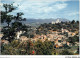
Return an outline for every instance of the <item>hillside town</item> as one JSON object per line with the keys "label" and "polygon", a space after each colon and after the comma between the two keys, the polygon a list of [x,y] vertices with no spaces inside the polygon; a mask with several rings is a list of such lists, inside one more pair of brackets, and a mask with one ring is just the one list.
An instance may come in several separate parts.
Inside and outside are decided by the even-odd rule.
{"label": "hillside town", "polygon": [[[55,49],[61,49],[65,47],[66,45],[67,47],[65,48],[75,46],[79,46],[79,41],[77,42],[73,42],[76,44],[72,45],[74,44],[68,41],[67,40],[71,37],[78,36],[79,38],[79,33],[78,35],[79,31],[80,30],[73,31],[75,32],[71,32],[68,30],[63,28],[62,27],[60,31],[58,31],[48,30],[46,35],[44,34],[39,35],[38,33],[37,35],[35,31],[34,33],[32,30],[32,32],[34,35],[35,36],[31,38],[24,35],[21,34],[23,34],[27,31],[23,31],[21,30],[17,32],[16,33],[15,40],[19,40],[21,42],[25,42],[29,40],[30,40],[34,43],[38,41],[39,39],[42,43],[43,42],[47,40],[51,42],[55,42],[54,43],[53,45]],[[3,40],[2,38],[1,43],[5,44],[9,44],[9,41],[5,40]],[[3,37],[4,34],[0,34],[0,38]],[[78,52],[76,51],[78,50],[74,50],[71,52],[75,53],[75,51]],[[33,28],[31,29],[35,29],[36,32],[37,29],[38,28]],[[58,22],[55,24],[59,23],[61,22]],[[59,20],[58,19],[58,21],[59,21]],[[52,22],[52,24],[53,24],[53,23]],[[30,37],[30,34],[29,35]],[[75,39],[76,39],[76,38],[75,37]],[[73,40],[74,40],[74,39],[73,38]]]}

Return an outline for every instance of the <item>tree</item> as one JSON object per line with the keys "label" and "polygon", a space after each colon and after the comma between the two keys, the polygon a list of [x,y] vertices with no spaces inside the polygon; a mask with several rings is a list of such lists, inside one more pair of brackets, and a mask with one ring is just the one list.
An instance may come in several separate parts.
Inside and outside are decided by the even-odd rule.
{"label": "tree", "polygon": [[4,23],[4,22],[8,24],[8,26],[4,26],[2,30],[1,31],[3,32],[4,36],[1,38],[7,40],[11,42],[12,39],[13,41],[15,34],[14,30],[11,26],[10,28],[10,24],[13,19],[13,15],[8,14],[10,13],[16,9],[17,8],[12,5],[14,4],[3,4],[3,6],[5,10],[3,11],[1,11],[1,22]]}
{"label": "tree", "polygon": [[79,25],[79,21],[75,21],[78,23]]}
{"label": "tree", "polygon": [[74,24],[75,22],[75,20],[71,20],[73,21],[70,23]]}
{"label": "tree", "polygon": [[[19,12],[19,13],[18,12],[16,16],[10,15],[10,13],[12,13],[12,11],[16,9],[16,7],[13,6],[13,4],[3,4],[3,7],[4,7],[5,11],[1,11],[2,14],[1,16],[1,20],[3,24],[3,22],[6,22],[8,24],[8,26],[4,26],[3,29],[0,31],[3,32],[4,36],[2,37],[2,39],[8,40],[10,42],[15,39],[16,33],[17,32],[23,29],[24,30],[25,28],[22,28],[23,27],[23,24],[20,21],[21,21],[26,18],[22,18],[23,13],[22,12]],[[11,21],[14,20],[13,24]],[[11,23],[11,26],[10,26],[10,23]],[[26,28],[27,29],[27,28]]]}
{"label": "tree", "polygon": [[3,6],[5,10],[3,11],[1,11],[1,21],[2,23],[5,22],[8,24],[8,28],[10,25],[11,20],[12,22],[13,16],[14,15],[9,15],[9,13],[10,13],[16,9],[17,8],[12,5],[14,4],[3,4]]}
{"label": "tree", "polygon": [[[15,17],[14,15],[14,18],[16,22],[19,21],[23,20],[22,15],[25,15],[21,12],[19,13],[17,13]],[[25,19],[25,18],[24,17],[24,19]]]}
{"label": "tree", "polygon": [[10,27],[11,28],[3,28],[2,31],[4,35],[1,39],[8,40],[10,42],[15,39],[15,34],[16,34],[14,29]]}

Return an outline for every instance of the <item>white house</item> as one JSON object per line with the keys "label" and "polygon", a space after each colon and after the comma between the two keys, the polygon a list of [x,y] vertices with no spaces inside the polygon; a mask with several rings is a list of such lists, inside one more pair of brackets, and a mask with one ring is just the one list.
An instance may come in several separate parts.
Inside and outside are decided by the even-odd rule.
{"label": "white house", "polygon": [[21,34],[25,32],[26,31],[18,31],[16,34],[16,39],[19,39]]}

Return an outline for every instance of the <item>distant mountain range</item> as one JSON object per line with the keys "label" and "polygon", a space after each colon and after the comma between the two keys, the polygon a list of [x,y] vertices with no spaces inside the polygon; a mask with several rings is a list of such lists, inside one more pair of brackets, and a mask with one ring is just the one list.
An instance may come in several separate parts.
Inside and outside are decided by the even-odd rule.
{"label": "distant mountain range", "polygon": [[[70,20],[66,19],[60,18],[54,19],[50,18],[52,19],[27,19],[26,21],[22,21],[23,24],[34,26],[39,26],[40,24],[47,23],[51,23],[52,21],[56,22],[57,20],[58,19],[60,21],[65,22]],[[7,24],[5,23],[1,25],[5,26]]]}
{"label": "distant mountain range", "polygon": [[27,25],[39,25],[45,23],[51,23],[52,21],[56,22],[57,20],[58,19],[60,21],[64,22],[68,21],[66,22],[70,21],[67,19],[60,18],[55,19],[28,19],[25,21],[21,21]]}

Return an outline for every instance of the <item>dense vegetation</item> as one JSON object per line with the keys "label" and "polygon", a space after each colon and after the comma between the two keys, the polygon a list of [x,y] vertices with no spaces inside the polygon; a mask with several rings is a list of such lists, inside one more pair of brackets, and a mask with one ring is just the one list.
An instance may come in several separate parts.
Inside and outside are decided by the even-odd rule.
{"label": "dense vegetation", "polygon": [[[72,53],[66,50],[65,52],[65,50],[61,51],[62,52],[57,52],[55,48],[54,48],[52,43],[51,42],[46,40],[45,42],[41,42],[39,39],[38,41],[34,43],[31,41],[30,40],[25,42],[21,42],[17,40],[15,40],[13,41],[7,45],[2,44],[1,47],[2,48],[1,53],[4,55],[59,55],[57,54],[62,55],[74,55]],[[64,51],[64,54],[63,52]]]}
{"label": "dense vegetation", "polygon": [[36,33],[39,34],[47,34],[48,32],[46,31],[52,30],[56,31],[60,31],[62,29],[60,28],[66,29],[72,32],[77,31],[75,30],[79,30],[79,21],[72,20],[74,21],[67,22],[63,22],[55,24],[48,23],[50,24],[45,23],[40,25],[37,29]]}

